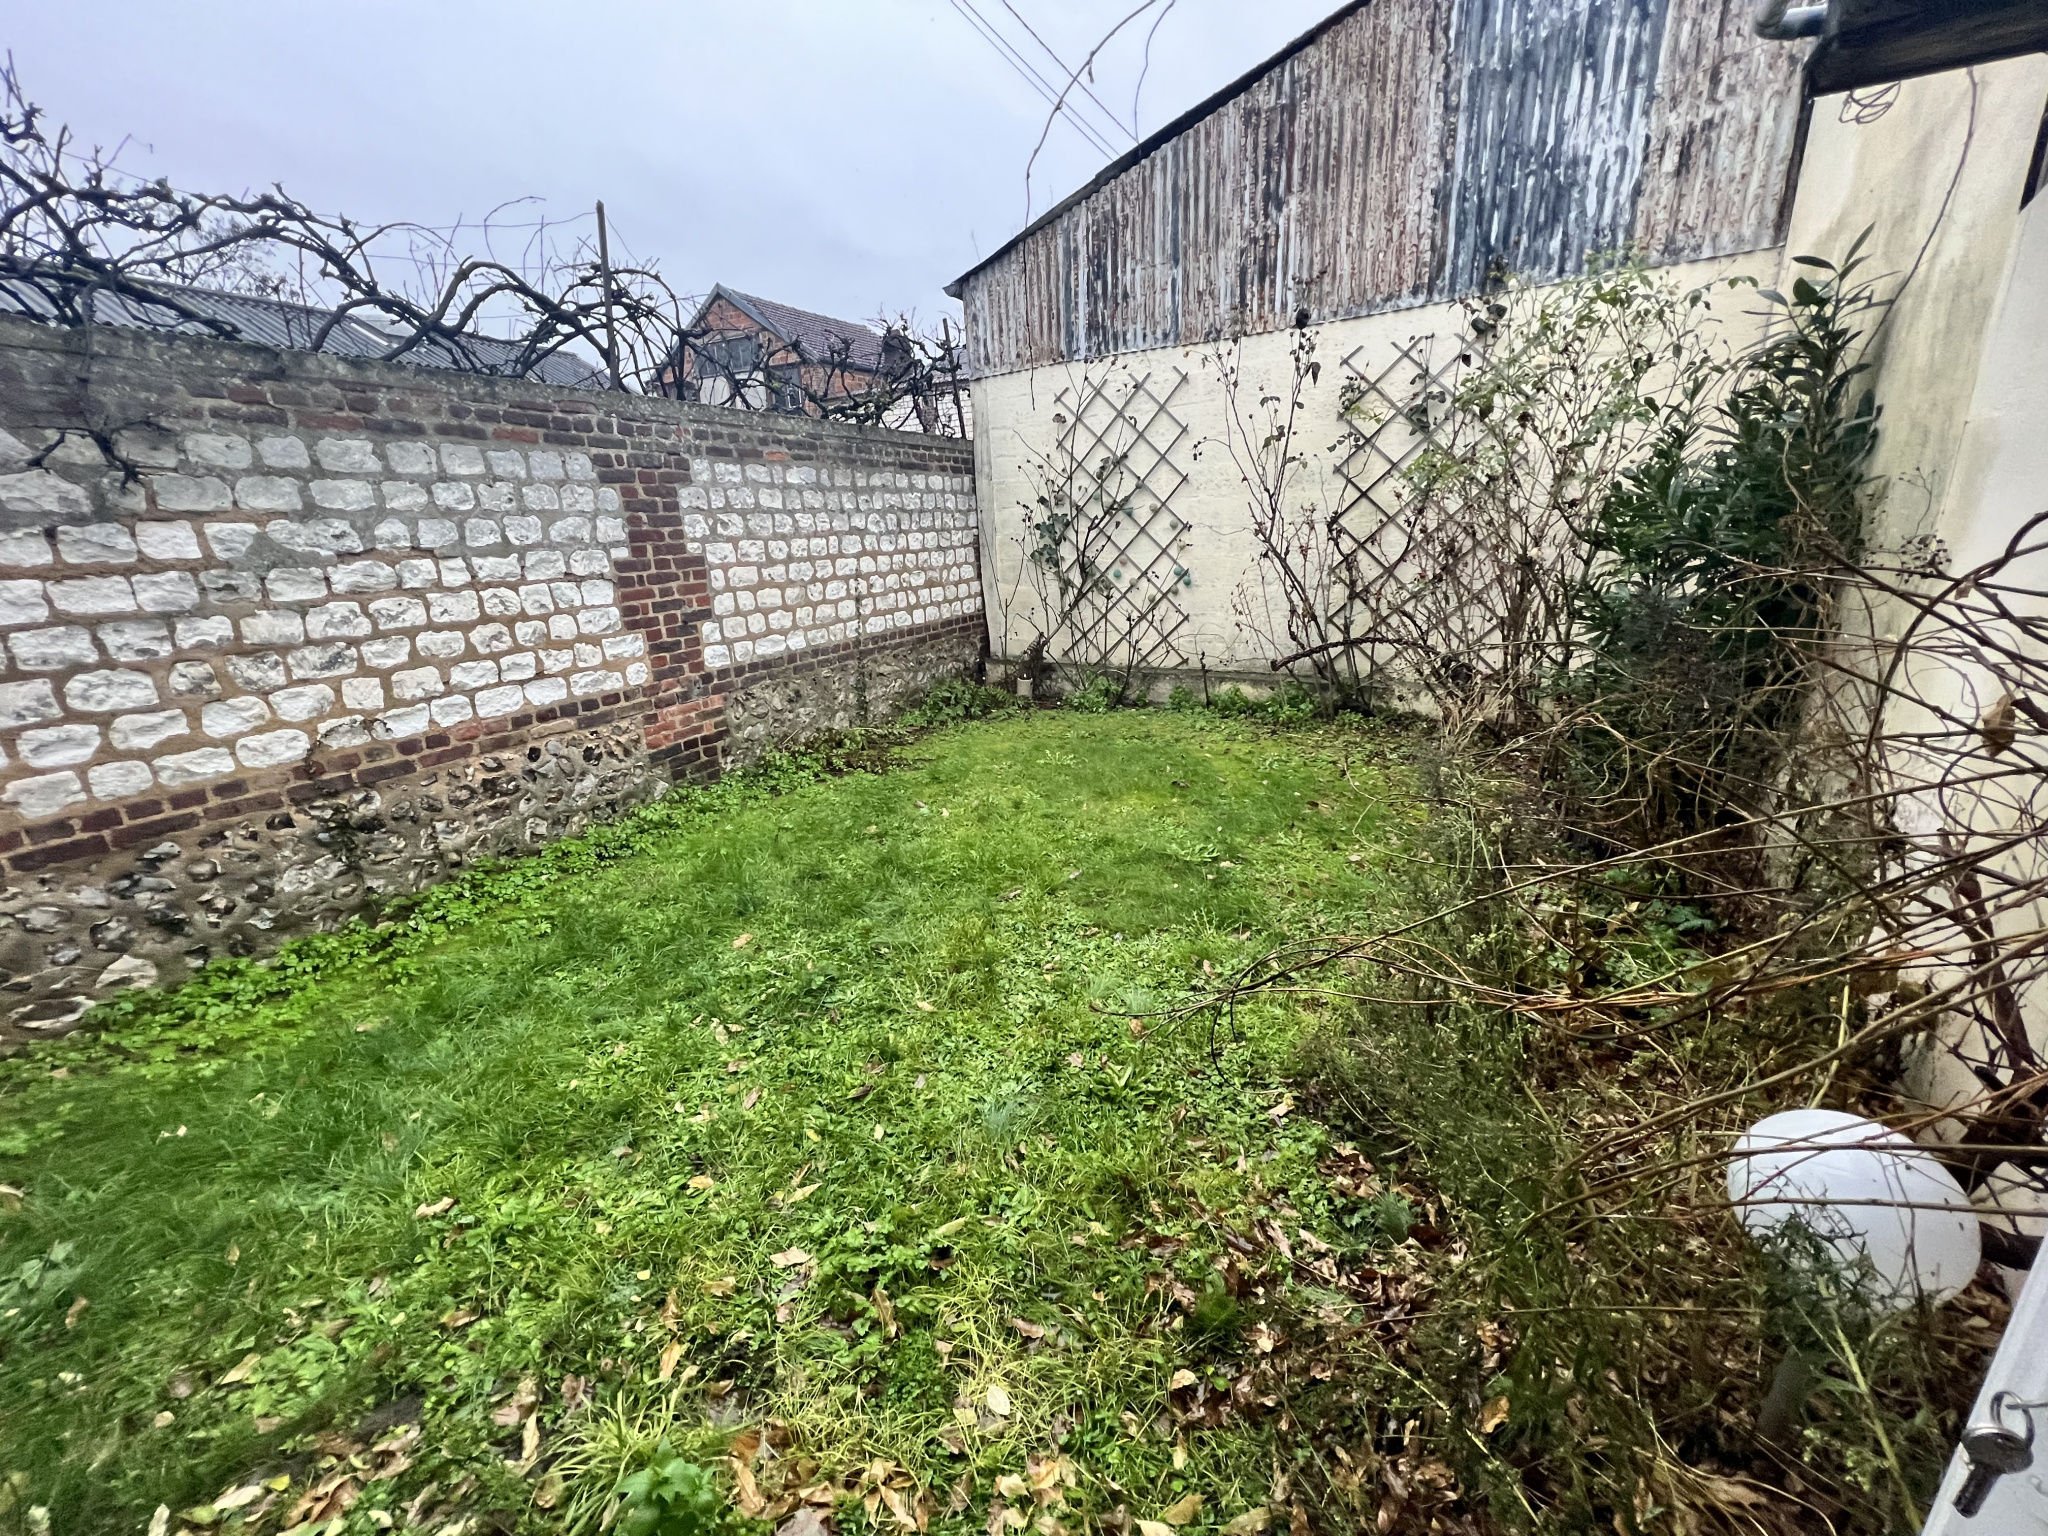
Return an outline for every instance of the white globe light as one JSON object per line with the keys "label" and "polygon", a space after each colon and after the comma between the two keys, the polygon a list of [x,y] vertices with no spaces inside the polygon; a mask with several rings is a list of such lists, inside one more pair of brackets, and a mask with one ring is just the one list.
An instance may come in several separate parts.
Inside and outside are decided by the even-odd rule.
{"label": "white globe light", "polygon": [[1804,1108],[1764,1118],[1736,1141],[1727,1176],[1728,1193],[1747,1232],[1762,1240],[1795,1223],[1832,1248],[1846,1274],[1862,1281],[1869,1302],[1902,1309],[1922,1297],[1938,1302],[1961,1291],[1976,1274],[1982,1253],[1978,1221],[1965,1192],[1933,1156],[1878,1122],[1835,1111]]}

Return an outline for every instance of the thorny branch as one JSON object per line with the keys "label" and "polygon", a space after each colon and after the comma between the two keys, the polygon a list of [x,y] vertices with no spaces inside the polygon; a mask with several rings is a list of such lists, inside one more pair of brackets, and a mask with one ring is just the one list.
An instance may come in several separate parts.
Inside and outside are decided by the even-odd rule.
{"label": "thorny branch", "polygon": [[[1752,1022],[1757,1051],[1587,1137],[1561,1178],[1578,1186],[1530,1219],[1593,1203],[1619,1216],[1692,1162],[1683,1147],[1727,1135],[1793,1093],[1818,1103],[1847,1067],[1883,1067],[1858,1102],[1934,1148],[1980,1204],[1992,1257],[2024,1264],[2041,1242],[2013,1218],[2048,1215],[2048,1076],[2040,1060],[2048,985],[2048,511],[2028,519],[1994,555],[1958,570],[1937,543],[1877,548],[1865,462],[1876,433],[1861,342],[1884,311],[1851,256],[1839,269],[1811,257],[1755,348],[1729,357],[1703,339],[1701,295],[1668,302],[1627,265],[1596,266],[1580,289],[1476,304],[1460,370],[1418,374],[1413,411],[1431,440],[1399,479],[1398,513],[1361,540],[1371,580],[1349,587],[1344,562],[1303,563],[1284,536],[1262,541],[1312,611],[1286,625],[1296,661],[1348,645],[1316,635],[1356,610],[1443,720],[1477,746],[1493,782],[1530,786],[1450,880],[1452,897],[1426,916],[1372,935],[1330,935],[1275,948],[1165,1015],[1222,1014],[1265,992],[1314,992],[1374,1007],[1479,1010],[1569,1049],[1669,1049]],[[1683,913],[1700,933],[1683,944],[1652,936],[1646,909]],[[1247,439],[1253,510],[1285,506]],[[1280,407],[1264,402],[1279,425],[1262,448],[1292,441]]]}
{"label": "thorny branch", "polygon": [[[241,195],[189,192],[124,171],[115,152],[81,146],[67,127],[52,127],[24,92],[11,59],[0,70],[0,305],[58,325],[120,324],[234,338],[240,335],[195,288],[277,301],[291,345],[315,352],[337,347],[385,361],[411,361],[459,372],[525,377],[555,355],[616,361],[615,370],[588,366],[584,387],[675,395],[686,378],[711,403],[966,435],[958,340],[948,324],[935,334],[904,317],[884,326],[880,368],[854,365],[850,344],[813,358],[798,348],[737,361],[725,338],[691,328],[692,301],[673,290],[654,265],[618,265],[591,239],[561,249],[558,224],[502,222],[496,211],[479,225],[370,224],[313,210],[279,188]],[[501,257],[495,247],[524,233],[517,257]]]}

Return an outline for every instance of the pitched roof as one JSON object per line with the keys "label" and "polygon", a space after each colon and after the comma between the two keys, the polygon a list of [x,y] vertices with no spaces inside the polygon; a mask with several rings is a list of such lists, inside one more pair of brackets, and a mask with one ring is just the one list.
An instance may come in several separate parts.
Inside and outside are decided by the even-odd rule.
{"label": "pitched roof", "polygon": [[[308,350],[331,314],[326,310],[277,300],[171,283],[150,283],[148,287],[174,297],[183,305],[231,328],[236,338],[287,350]],[[432,338],[392,360],[417,367],[510,376],[519,352],[518,343],[466,332],[458,338]],[[93,318],[101,324],[214,336],[211,330],[124,295],[102,292],[93,297]],[[327,355],[381,359],[403,338],[355,314],[334,325],[319,349]],[[567,352],[555,352],[524,369],[524,377],[535,381],[577,388],[602,389],[606,383],[604,372]],[[0,278],[0,311],[48,320],[53,307],[31,281]]]}
{"label": "pitched roof", "polygon": [[848,365],[869,372],[882,372],[884,337],[866,324],[844,321],[742,293],[717,284],[699,309],[699,315],[721,296],[736,306],[768,331],[797,348],[806,359],[823,362],[843,359]]}

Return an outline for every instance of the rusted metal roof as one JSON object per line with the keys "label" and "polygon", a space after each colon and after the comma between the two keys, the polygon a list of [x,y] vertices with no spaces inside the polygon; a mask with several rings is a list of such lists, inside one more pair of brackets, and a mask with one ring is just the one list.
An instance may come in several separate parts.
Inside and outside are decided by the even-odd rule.
{"label": "rusted metal roof", "polygon": [[1446,299],[1477,291],[1500,269],[1549,278],[1577,269],[1588,253],[1633,243],[1663,262],[1727,254],[1776,243],[1800,103],[1797,52],[1752,36],[1746,0],[1356,0],[1257,70],[1136,148],[948,289],[965,302],[971,371],[981,374],[1283,328],[1304,308],[1315,322]]}

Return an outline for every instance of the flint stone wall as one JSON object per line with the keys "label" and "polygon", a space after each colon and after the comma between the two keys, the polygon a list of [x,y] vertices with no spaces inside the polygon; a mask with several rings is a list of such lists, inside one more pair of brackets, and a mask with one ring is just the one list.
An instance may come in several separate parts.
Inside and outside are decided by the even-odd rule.
{"label": "flint stone wall", "polygon": [[0,928],[0,1043],[59,1033],[109,986],[169,981],[218,954],[255,954],[294,932],[332,925],[377,898],[425,888],[480,854],[515,854],[819,727],[886,715],[935,677],[970,667],[984,648],[970,449],[962,442],[131,331],[69,332],[0,317]]}

